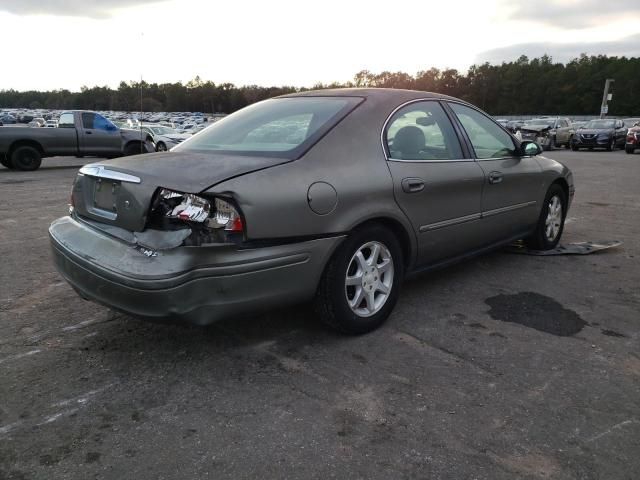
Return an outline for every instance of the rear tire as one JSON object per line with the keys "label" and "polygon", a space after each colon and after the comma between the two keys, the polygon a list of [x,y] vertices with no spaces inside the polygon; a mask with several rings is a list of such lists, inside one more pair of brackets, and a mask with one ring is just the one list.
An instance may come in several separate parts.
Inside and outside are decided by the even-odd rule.
{"label": "rear tire", "polygon": [[633,154],[635,150],[635,147],[630,146],[626,145],[628,146],[625,146],[625,152],[628,154]]}
{"label": "rear tire", "polygon": [[126,145],[123,151],[123,155],[126,156],[138,155],[139,154],[144,153],[141,143],[133,142]]}
{"label": "rear tire", "polygon": [[40,152],[32,146],[24,145],[16,148],[11,155],[11,164],[16,170],[27,171],[32,171],[36,170],[40,167],[42,159]]}
{"label": "rear tire", "polygon": [[573,144],[571,144],[571,150],[574,151],[578,151],[579,149],[579,147],[577,145]]}
{"label": "rear tire", "polygon": [[532,235],[525,240],[526,245],[530,248],[536,250],[550,250],[556,247],[559,242],[563,232],[564,224],[567,211],[567,195],[561,186],[557,184],[552,184],[546,195],[541,211],[536,229]]}
{"label": "rear tire", "polygon": [[401,244],[392,232],[378,224],[372,224],[354,232],[346,238],[326,265],[314,302],[314,310],[319,319],[334,329],[346,334],[355,335],[367,333],[379,327],[390,315],[397,301],[404,273],[404,262]]}

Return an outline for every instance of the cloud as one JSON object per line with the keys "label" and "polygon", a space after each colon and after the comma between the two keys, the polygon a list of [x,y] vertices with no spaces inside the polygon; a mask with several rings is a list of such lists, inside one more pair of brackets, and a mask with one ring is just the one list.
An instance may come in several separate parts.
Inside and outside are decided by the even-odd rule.
{"label": "cloud", "polygon": [[625,1],[621,3],[606,4],[599,0],[557,0],[553,1],[545,0],[528,0],[515,2],[511,0],[501,2],[502,6],[511,12],[509,16],[510,20],[520,20],[545,24],[566,29],[571,28],[585,28],[599,26],[617,20],[636,18],[640,21],[640,2],[634,1]]}
{"label": "cloud", "polygon": [[475,63],[480,64],[487,62],[497,64],[515,60],[523,54],[532,59],[546,54],[552,57],[555,62],[566,63],[584,53],[588,55],[599,55],[635,57],[640,57],[640,33],[616,41],[604,42],[549,43],[543,42],[517,44],[482,52],[476,56]]}
{"label": "cloud", "polygon": [[158,3],[167,0],[3,0],[0,4],[0,11],[5,11],[12,14],[21,15],[47,15],[64,16],[83,17],[101,19],[110,17],[115,9],[131,7],[153,3]]}

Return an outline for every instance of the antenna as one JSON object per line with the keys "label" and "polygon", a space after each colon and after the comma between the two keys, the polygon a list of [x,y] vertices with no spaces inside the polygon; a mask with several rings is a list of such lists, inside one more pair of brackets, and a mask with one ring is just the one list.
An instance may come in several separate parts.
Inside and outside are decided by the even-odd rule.
{"label": "antenna", "polygon": [[[143,76],[142,67],[141,69],[139,86],[140,94],[140,117],[142,117],[143,103],[143,92],[142,88]],[[138,126],[140,138],[140,154],[144,153],[144,142],[142,138],[142,130],[141,125],[140,118],[138,118]],[[141,38],[141,51],[144,51],[144,32],[142,31],[140,32]],[[143,64],[141,61],[141,68]]]}

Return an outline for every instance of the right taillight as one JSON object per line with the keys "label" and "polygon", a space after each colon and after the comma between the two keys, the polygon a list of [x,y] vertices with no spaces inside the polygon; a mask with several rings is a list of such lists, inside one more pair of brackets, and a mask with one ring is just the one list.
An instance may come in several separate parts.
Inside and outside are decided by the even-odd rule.
{"label": "right taillight", "polygon": [[227,231],[234,232],[244,232],[244,226],[242,218],[234,206],[225,200],[216,197],[214,202],[215,206],[214,212],[208,220],[209,226],[215,228],[223,228]]}

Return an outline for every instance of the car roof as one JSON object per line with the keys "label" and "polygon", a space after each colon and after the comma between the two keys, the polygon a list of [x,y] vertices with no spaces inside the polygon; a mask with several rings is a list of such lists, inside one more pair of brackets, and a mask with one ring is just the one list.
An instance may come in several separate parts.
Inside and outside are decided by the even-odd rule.
{"label": "car roof", "polygon": [[395,98],[399,100],[407,100],[427,98],[442,99],[447,99],[461,101],[460,99],[441,94],[430,92],[414,90],[383,88],[338,88],[336,89],[331,89],[313,90],[283,95],[276,98],[284,98],[314,96],[356,96],[368,98],[377,98],[383,100]]}

